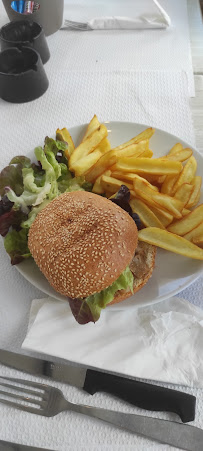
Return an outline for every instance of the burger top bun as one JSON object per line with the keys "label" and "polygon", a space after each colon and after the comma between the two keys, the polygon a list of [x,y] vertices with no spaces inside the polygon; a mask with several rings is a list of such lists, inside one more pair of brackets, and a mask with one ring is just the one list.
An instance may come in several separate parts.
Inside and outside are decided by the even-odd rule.
{"label": "burger top bun", "polygon": [[73,298],[83,298],[107,288],[115,281],[130,263],[134,255],[137,244],[138,234],[136,226],[131,216],[114,203],[107,199],[95,194],[83,191],[76,191],[69,193],[65,193],[54,199],[38,214],[29,231],[28,246],[38,266],[54,289],[63,295]]}

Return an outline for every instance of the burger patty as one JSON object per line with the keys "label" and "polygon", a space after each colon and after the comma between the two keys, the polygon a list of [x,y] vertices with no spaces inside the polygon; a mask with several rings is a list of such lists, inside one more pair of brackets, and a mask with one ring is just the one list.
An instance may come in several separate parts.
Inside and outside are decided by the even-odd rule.
{"label": "burger patty", "polygon": [[147,263],[148,246],[146,246],[146,243],[142,242],[138,242],[138,246],[137,247],[133,258],[129,266],[129,267],[135,278],[139,278],[143,277],[149,272],[150,268],[150,267]]}

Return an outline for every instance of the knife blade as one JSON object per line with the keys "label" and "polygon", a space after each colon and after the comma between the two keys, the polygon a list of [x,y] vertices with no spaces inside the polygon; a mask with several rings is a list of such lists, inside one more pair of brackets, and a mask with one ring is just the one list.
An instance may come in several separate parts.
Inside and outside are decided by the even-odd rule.
{"label": "knife blade", "polygon": [[0,451],[54,451],[54,450],[42,448],[38,448],[30,446],[23,445],[10,442],[0,440]]}
{"label": "knife blade", "polygon": [[155,411],[166,411],[176,413],[184,423],[193,421],[195,417],[196,398],[190,394],[152,384],[131,379],[99,370],[71,366],[65,363],[56,363],[38,358],[15,353],[5,350],[0,350],[0,363],[10,367],[33,375],[50,378],[56,381],[66,383],[82,389],[92,395],[101,391],[117,397],[134,405],[143,409]]}

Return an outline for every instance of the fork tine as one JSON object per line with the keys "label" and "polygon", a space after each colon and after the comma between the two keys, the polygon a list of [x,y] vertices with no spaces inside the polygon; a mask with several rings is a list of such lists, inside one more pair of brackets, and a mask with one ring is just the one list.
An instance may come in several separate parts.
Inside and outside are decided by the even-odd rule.
{"label": "fork tine", "polygon": [[71,30],[86,31],[87,31],[87,28],[85,27],[79,26],[75,26],[71,24],[72,25],[67,25],[66,28]]}
{"label": "fork tine", "polygon": [[[15,385],[0,382],[0,386],[1,386],[12,389],[18,391],[25,392],[23,393],[28,393],[29,395],[33,395],[37,396],[41,398],[43,397],[44,399],[44,394],[45,393],[36,391],[29,389],[27,389],[23,387],[13,386]],[[2,392],[2,391],[0,391],[1,394]],[[3,392],[3,393],[7,393],[5,392]]]}
{"label": "fork tine", "polygon": [[33,413],[39,415],[43,415],[42,412],[44,412],[40,409],[35,408],[33,407],[27,406],[13,402],[7,400],[1,399],[0,398],[0,403],[2,403],[8,406],[16,408],[20,410],[26,411],[30,413]]}
{"label": "fork tine", "polygon": [[82,22],[78,22],[66,20],[65,19],[65,23],[70,25],[77,26],[86,26],[86,23]]}
{"label": "fork tine", "polygon": [[[1,390],[0,389],[0,394],[6,395],[8,397],[12,397],[12,398],[27,402],[38,405],[41,405],[41,400],[36,400],[32,398],[30,398],[23,396],[15,394]],[[1,402],[1,397],[0,400]]]}
{"label": "fork tine", "polygon": [[6,376],[4,377],[0,376],[0,385],[2,385],[1,381],[2,379],[4,380],[13,382],[24,385],[31,387],[35,387],[38,388],[43,391],[43,390],[45,391],[46,390],[48,386],[45,384],[26,380],[22,379],[8,377]]}
{"label": "fork tine", "polygon": [[71,21],[65,20],[65,23],[66,27],[67,27],[79,30],[87,31],[89,28],[88,24],[86,23],[75,22]]}

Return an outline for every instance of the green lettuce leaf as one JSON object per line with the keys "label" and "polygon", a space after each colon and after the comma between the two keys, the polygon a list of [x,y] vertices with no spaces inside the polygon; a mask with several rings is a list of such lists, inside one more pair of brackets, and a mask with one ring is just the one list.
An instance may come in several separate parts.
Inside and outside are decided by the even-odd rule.
{"label": "green lettuce leaf", "polygon": [[39,206],[33,207],[28,215],[28,219],[27,219],[22,222],[21,223],[21,227],[27,229],[29,229],[34,221],[37,215],[50,201],[49,199],[45,199]]}
{"label": "green lettuce leaf", "polygon": [[98,293],[96,293],[82,300],[78,299],[74,299],[68,300],[73,314],[76,320],[80,324],[85,324],[89,322],[96,322],[100,318],[101,310],[105,308],[114,298],[116,292],[122,290],[130,289],[133,294],[133,275],[128,265],[127,268],[123,272],[113,284],[107,288]]}
{"label": "green lettuce leaf", "polygon": [[55,157],[59,151],[60,151],[64,152],[67,148],[68,147],[67,143],[66,143],[62,141],[51,139],[53,138],[46,137],[45,140],[44,151],[46,155],[48,152],[52,152]]}
{"label": "green lettuce leaf", "polygon": [[31,256],[27,243],[27,236],[28,232],[26,229],[18,231],[14,230],[11,230],[6,236],[4,240],[4,246],[6,250],[6,252],[10,255],[11,259],[11,264],[13,265],[19,263],[26,258],[28,258]]}

